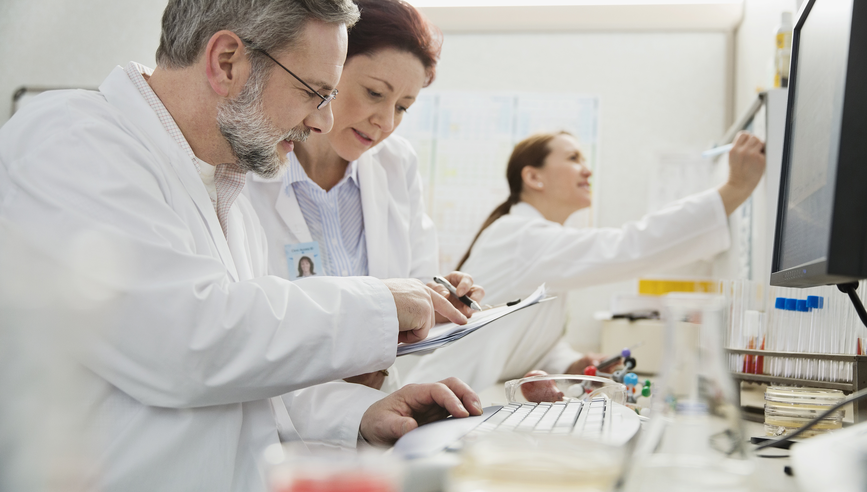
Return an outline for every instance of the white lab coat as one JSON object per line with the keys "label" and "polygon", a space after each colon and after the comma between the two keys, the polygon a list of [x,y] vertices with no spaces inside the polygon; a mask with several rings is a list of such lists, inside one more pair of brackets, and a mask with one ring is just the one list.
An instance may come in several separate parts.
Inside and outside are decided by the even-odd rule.
{"label": "white lab coat", "polygon": [[[29,236],[53,238],[42,246],[62,259],[66,249],[84,235],[98,238],[106,259],[123,258],[103,276],[115,293],[103,324],[87,342],[84,363],[103,390],[81,394],[91,401],[98,456],[97,489],[108,491],[198,490],[207,491],[253,491],[265,489],[257,466],[263,450],[270,444],[304,437],[354,445],[362,412],[383,394],[360,386],[336,383],[280,399],[281,395],[306,387],[387,367],[394,361],[398,323],[392,295],[381,281],[371,278],[313,278],[293,283],[267,274],[266,239],[248,199],[240,196],[230,211],[228,241],[224,236],[208,194],[190,159],[168,134],[120,66],[109,75],[98,92],[68,91],[49,93],[35,99],[0,130],[0,214]],[[362,404],[348,405],[346,393],[368,395]]]}
{"label": "white lab coat", "polygon": [[[432,220],[426,215],[417,156],[409,143],[401,137],[393,135],[359,157],[357,166],[368,259],[368,275],[379,278],[416,278],[427,284],[438,272],[438,251],[436,231]],[[244,191],[259,216],[266,233],[269,252],[269,273],[289,279],[287,259],[283,253],[285,245],[310,242],[312,238],[292,187],[284,194],[283,177],[268,179],[249,173]],[[382,388],[386,392],[395,391],[400,385],[400,378],[395,367],[391,367]]]}
{"label": "white lab coat", "polygon": [[[448,374],[464,379],[473,387],[485,388],[499,380],[520,377],[528,371],[540,368],[552,373],[562,373],[581,355],[562,340],[569,290],[624,280],[705,258],[729,248],[730,241],[727,217],[717,190],[710,190],[681,200],[620,228],[569,228],[545,219],[535,208],[523,202],[512,207],[511,212],[495,221],[479,237],[462,269],[486,290],[486,303],[495,305],[526,296],[542,283],[546,283],[550,294],[558,297],[550,302],[531,326],[494,332],[482,330],[429,356],[415,368],[413,382]],[[487,365],[481,369],[471,364],[483,350]]]}

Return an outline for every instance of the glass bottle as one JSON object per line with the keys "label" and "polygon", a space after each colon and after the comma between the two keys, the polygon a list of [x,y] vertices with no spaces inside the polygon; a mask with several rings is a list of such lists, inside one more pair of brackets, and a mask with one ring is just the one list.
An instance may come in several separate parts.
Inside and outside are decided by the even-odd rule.
{"label": "glass bottle", "polygon": [[725,367],[722,348],[724,299],[719,296],[695,294],[670,294],[663,300],[666,318],[666,355],[658,391],[654,395],[650,422],[640,438],[623,487],[628,492],[657,491],[662,485],[667,492],[694,491],[749,491],[755,465],[747,451],[735,385]]}

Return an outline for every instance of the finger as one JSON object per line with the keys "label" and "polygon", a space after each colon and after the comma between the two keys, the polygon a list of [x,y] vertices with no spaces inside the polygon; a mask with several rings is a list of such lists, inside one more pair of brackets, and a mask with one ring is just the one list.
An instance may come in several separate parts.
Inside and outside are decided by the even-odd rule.
{"label": "finger", "polygon": [[455,270],[446,277],[449,281],[454,286],[458,296],[466,295],[467,293],[473,285],[473,279],[469,274]]}
{"label": "finger", "polygon": [[427,284],[428,287],[438,293],[443,297],[448,298],[450,294],[447,288],[441,285],[434,282],[431,282]]}
{"label": "finger", "polygon": [[416,389],[423,392],[423,394],[416,394],[418,404],[417,409],[420,413],[433,414],[432,410],[443,409],[448,414],[458,418],[468,417],[470,413],[455,393],[443,383],[435,383],[433,384],[420,385]]}
{"label": "finger", "polygon": [[470,289],[467,295],[471,298],[479,302],[483,299],[486,293],[483,287],[479,285],[473,285]]}
{"label": "finger", "polygon": [[458,299],[449,298],[448,299],[456,309],[468,319],[471,317],[474,312],[473,309],[468,306]]}
{"label": "finger", "polygon": [[463,402],[465,408],[475,415],[481,415],[482,411],[481,401],[478,395],[473,391],[471,387],[459,379],[454,377],[451,377],[439,382],[444,385],[458,398]]}
{"label": "finger", "polygon": [[454,305],[436,292],[432,291],[430,293],[433,304],[434,310],[444,316],[450,321],[459,325],[463,325],[467,323],[467,319],[465,315],[460,312]]}
{"label": "finger", "polygon": [[398,343],[414,343],[425,339],[429,332],[429,328],[421,328],[417,329],[399,332],[398,337]]}

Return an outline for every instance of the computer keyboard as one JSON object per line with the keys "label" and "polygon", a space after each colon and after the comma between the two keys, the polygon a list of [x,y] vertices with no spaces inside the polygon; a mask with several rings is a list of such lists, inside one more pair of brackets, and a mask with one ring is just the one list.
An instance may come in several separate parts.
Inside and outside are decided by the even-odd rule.
{"label": "computer keyboard", "polygon": [[640,427],[640,420],[634,411],[603,396],[590,400],[547,403],[511,403],[504,406],[486,407],[482,416],[459,419],[448,419],[423,426],[403,436],[395,445],[395,451],[408,459],[432,455],[441,451],[457,451],[466,443],[478,439],[491,432],[522,432],[538,434],[570,435],[616,445],[624,444],[634,436]]}

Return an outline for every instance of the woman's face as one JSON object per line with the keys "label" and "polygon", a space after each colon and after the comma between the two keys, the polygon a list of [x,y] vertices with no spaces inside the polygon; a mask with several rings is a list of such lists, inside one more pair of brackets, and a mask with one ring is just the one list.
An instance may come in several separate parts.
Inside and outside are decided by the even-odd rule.
{"label": "woman's face", "polygon": [[302,276],[310,276],[311,274],[311,266],[310,260],[306,259],[307,258],[302,258],[300,261],[300,267],[302,272]]}
{"label": "woman's face", "polygon": [[577,142],[574,138],[568,135],[558,135],[548,143],[551,151],[545,160],[543,167],[539,171],[539,179],[543,186],[542,191],[546,199],[554,201],[556,205],[566,208],[573,212],[591,206],[592,198],[589,180],[592,173],[586,166]]}
{"label": "woman's face", "polygon": [[345,161],[357,160],[362,154],[389,136],[399,125],[407,109],[413,104],[426,78],[424,66],[415,55],[387,47],[370,55],[356,55],[347,61],[338,85],[339,95],[331,104],[334,117],[334,125],[332,131],[326,135],[334,151]]}

